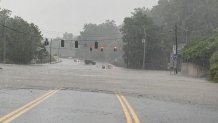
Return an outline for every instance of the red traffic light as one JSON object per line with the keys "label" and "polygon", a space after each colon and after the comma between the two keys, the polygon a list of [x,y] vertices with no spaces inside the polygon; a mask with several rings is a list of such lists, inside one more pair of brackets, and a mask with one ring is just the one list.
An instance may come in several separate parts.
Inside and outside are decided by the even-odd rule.
{"label": "red traffic light", "polygon": [[101,52],[105,51],[104,50],[104,47],[101,47]]}
{"label": "red traffic light", "polygon": [[118,51],[117,50],[117,47],[114,47],[114,52]]}

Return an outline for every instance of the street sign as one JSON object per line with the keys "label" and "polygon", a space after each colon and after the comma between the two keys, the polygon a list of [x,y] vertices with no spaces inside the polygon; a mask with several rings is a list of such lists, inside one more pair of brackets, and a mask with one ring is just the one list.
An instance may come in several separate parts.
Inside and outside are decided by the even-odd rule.
{"label": "street sign", "polygon": [[177,60],[177,56],[178,55],[175,54],[171,55],[171,59],[172,61],[176,61]]}
{"label": "street sign", "polygon": [[147,41],[144,39],[142,39],[142,43],[145,43]]}

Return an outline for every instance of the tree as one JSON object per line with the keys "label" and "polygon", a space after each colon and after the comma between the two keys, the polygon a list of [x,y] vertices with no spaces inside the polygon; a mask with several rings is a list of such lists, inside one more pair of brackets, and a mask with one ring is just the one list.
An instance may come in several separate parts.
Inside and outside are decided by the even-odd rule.
{"label": "tree", "polygon": [[200,37],[207,37],[213,33],[214,29],[218,26],[218,22],[216,21],[218,18],[218,9],[217,4],[218,4],[217,0],[159,0],[158,5],[154,7],[153,8],[150,12],[151,17],[154,19],[155,24],[157,24],[163,28],[166,33],[170,30],[174,29],[174,26],[176,22],[178,26],[178,37],[180,41],[180,43],[186,42],[186,37],[187,35],[189,40]]}
{"label": "tree", "polygon": [[6,34],[4,26],[5,23],[6,25],[7,21],[7,20],[11,14],[11,11],[6,9],[1,9],[0,7],[0,34],[1,32],[0,36],[1,34],[0,43],[0,61],[4,60],[3,59],[4,53],[3,49],[4,51],[4,39],[5,39],[4,35]]}
{"label": "tree", "polygon": [[146,41],[146,61],[145,59],[146,68],[151,69],[161,69],[162,67],[161,65],[165,65],[166,57],[161,57],[166,55],[163,54],[163,52],[162,43],[160,39],[158,34],[160,30],[158,26],[155,26],[153,21],[152,18],[148,17],[146,13],[148,11],[144,8],[138,8],[133,12],[131,17],[127,17],[124,19],[124,23],[122,29],[121,29],[123,36],[123,40],[125,44],[123,49],[125,53],[123,57],[127,65],[131,68],[141,68],[143,63],[143,54],[144,49],[142,41],[145,37]]}
{"label": "tree", "polygon": [[[30,61],[34,58],[36,51],[38,47],[41,47],[42,36],[40,31],[38,27],[32,23],[29,24],[29,23],[24,20],[20,17],[16,16],[11,18],[10,13],[12,13],[8,10],[0,10],[0,16],[1,25],[0,30],[1,28],[1,39],[5,39],[2,37],[5,37],[6,41],[6,58],[8,62],[15,63],[25,64],[30,63]],[[4,40],[0,40],[0,52],[2,55],[0,55],[1,61],[3,57],[3,41]],[[5,13],[3,14],[1,14],[1,13]],[[5,21],[5,23],[2,22]]]}

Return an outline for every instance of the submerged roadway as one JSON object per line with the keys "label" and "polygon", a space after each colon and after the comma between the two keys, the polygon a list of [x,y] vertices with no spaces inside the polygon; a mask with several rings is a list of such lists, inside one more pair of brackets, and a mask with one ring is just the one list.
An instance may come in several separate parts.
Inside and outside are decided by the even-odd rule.
{"label": "submerged roadway", "polygon": [[102,69],[102,63],[98,63],[95,65],[84,65],[84,62],[76,63],[71,59],[63,59],[61,63],[56,64],[32,65],[8,65],[0,64],[3,69],[0,70],[0,122],[5,123],[13,122],[14,123],[218,123],[218,84],[209,82],[204,79],[190,78],[184,77],[180,75],[176,76],[172,75],[165,71],[151,71],[133,70],[115,67],[111,69]]}

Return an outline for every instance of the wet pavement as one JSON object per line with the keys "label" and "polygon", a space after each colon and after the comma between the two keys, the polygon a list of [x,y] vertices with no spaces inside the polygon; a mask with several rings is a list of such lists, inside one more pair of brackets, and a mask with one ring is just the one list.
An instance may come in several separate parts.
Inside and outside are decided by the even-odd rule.
{"label": "wet pavement", "polygon": [[[0,64],[3,69],[0,70],[0,123],[2,117],[16,110],[41,96],[51,90],[61,89],[54,93],[53,93],[47,97],[39,100],[17,112],[17,118],[14,113],[11,121],[18,123],[61,123],[59,122],[68,123],[76,122],[85,123],[126,123],[127,119],[123,108],[116,95],[120,93],[124,96],[133,109],[141,123],[181,123],[216,123],[218,120],[218,84],[208,82],[204,79],[188,78],[181,76],[174,76],[165,71],[151,71],[131,70],[115,67],[112,69],[102,69],[101,67],[103,63],[99,63],[96,65],[85,65],[82,63],[74,63],[72,59],[63,59],[63,62],[58,64],[30,65],[6,65]],[[133,116],[131,115],[132,122],[135,123]],[[132,113],[128,110],[130,114]]]}

